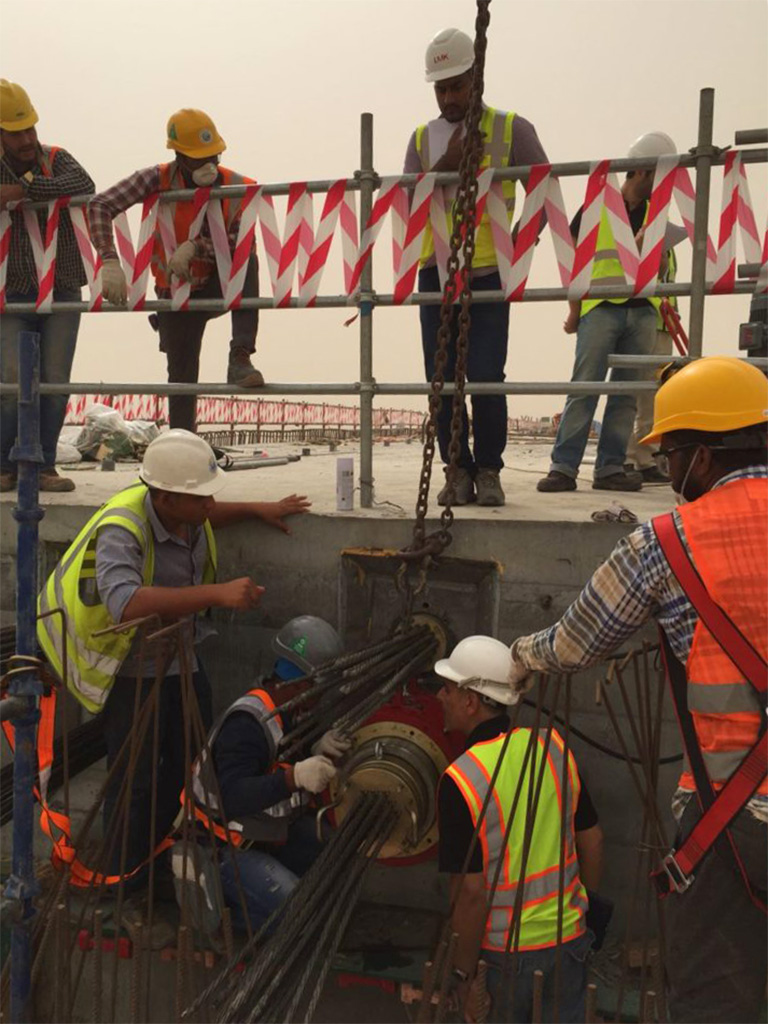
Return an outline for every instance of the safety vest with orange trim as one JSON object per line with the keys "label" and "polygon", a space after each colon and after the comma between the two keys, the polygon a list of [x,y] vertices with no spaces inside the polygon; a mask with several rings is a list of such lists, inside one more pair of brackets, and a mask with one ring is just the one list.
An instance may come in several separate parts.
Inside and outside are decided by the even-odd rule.
{"label": "safety vest with orange trim", "polygon": [[[172,213],[175,236],[177,246],[189,238],[189,231],[196,214],[194,201],[188,200],[170,204]],[[155,233],[153,252],[151,259],[151,269],[158,288],[170,289],[166,254],[159,229]],[[160,191],[166,191],[189,188],[176,161],[159,165],[160,181]],[[215,271],[215,259],[196,255],[190,263],[191,282],[193,289],[202,287]],[[252,179],[220,166],[218,170],[219,176],[216,186],[224,186],[255,183]],[[227,231],[241,211],[242,200],[223,199],[221,205]]]}
{"label": "safety vest with orange trim", "polygon": [[[735,479],[678,508],[686,542],[697,571],[708,592],[762,657],[768,661],[768,548],[765,531],[768,518],[768,479]],[[757,740],[765,709],[760,707],[757,695],[699,618],[686,664],[688,704],[708,774],[715,790],[722,787]],[[696,790],[692,772],[684,770],[679,785],[686,790]],[[764,777],[757,793],[768,794],[768,777]]]}
{"label": "safety vest with orange trim", "polygon": [[40,145],[40,158],[39,163],[43,176],[49,178],[54,177],[54,164],[56,156],[62,147],[56,146],[50,146]]}
{"label": "safety vest with orange trim", "polygon": [[[42,830],[52,843],[51,862],[57,871],[69,870],[69,883],[78,887],[87,887],[91,885],[114,885],[135,875],[153,858],[174,844],[174,839],[169,836],[161,838],[152,855],[125,874],[104,875],[90,868],[79,859],[72,837],[71,821],[68,815],[51,807],[48,798],[48,789],[54,758],[54,739],[56,724],[57,690],[53,690],[41,697],[39,703],[39,720],[37,734],[38,784],[34,788],[34,794],[41,806],[40,825]],[[11,751],[15,751],[15,729],[12,721],[3,721],[2,727]]]}
{"label": "safety vest with orange trim", "polygon": [[[207,747],[196,760],[192,770],[192,783],[195,817],[223,841],[229,841],[239,847],[248,837],[248,821],[231,820],[224,824],[213,778],[213,767],[206,751],[212,751],[216,740],[227,718],[235,712],[245,712],[251,715],[262,729],[267,740],[271,765],[270,772],[282,771],[285,766],[277,760],[278,748],[284,734],[282,716],[273,713],[277,707],[268,692],[257,687],[249,691],[227,708],[214,725],[208,737]],[[259,841],[277,841],[284,832],[285,823],[297,817],[310,802],[307,792],[297,790],[289,797],[265,809],[252,819],[258,820]]]}
{"label": "safety vest with orange trim", "polygon": [[[547,748],[547,730],[541,729],[526,761],[531,735],[530,729],[517,729],[511,734],[479,832],[483,861],[483,872],[490,905],[482,947],[505,952],[510,931],[515,926],[514,914],[520,881],[526,824],[526,809],[532,802],[541,777],[541,786],[523,882],[518,950],[534,950],[557,945],[561,846],[562,784],[564,773],[564,741],[554,729]],[[564,876],[562,898],[562,941],[574,939],[584,932],[588,898],[580,879],[574,832],[574,809],[580,793],[580,783],[575,760],[569,750],[565,808]],[[476,826],[507,735],[503,734],[493,739],[476,743],[444,771],[457,785]],[[506,846],[504,841],[519,785],[519,795]],[[498,883],[491,901],[491,890],[498,869]],[[542,758],[546,755],[546,765],[542,775]],[[519,783],[523,769],[526,777]]]}

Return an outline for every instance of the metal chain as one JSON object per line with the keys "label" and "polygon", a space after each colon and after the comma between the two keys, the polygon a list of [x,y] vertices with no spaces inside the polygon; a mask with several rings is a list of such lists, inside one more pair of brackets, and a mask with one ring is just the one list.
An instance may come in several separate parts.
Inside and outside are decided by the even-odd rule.
{"label": "metal chain", "polygon": [[[404,595],[406,619],[410,617],[414,596],[426,586],[426,574],[433,561],[451,542],[456,473],[460,454],[470,320],[471,276],[475,246],[477,176],[483,153],[484,140],[480,128],[490,0],[477,0],[475,55],[472,87],[465,122],[465,134],[459,171],[460,179],[452,209],[453,220],[447,269],[448,275],[442,298],[440,324],[437,336],[437,349],[429,399],[429,414],[426,427],[412,544],[400,554],[404,560],[395,580]],[[460,271],[459,250],[462,254],[463,274],[456,346],[455,385],[452,407],[449,461],[446,471],[447,501],[440,518],[440,528],[427,538],[425,529],[437,429],[437,420],[442,401],[454,303],[457,293]],[[408,575],[408,566],[414,562],[419,562],[419,580],[415,589]]]}

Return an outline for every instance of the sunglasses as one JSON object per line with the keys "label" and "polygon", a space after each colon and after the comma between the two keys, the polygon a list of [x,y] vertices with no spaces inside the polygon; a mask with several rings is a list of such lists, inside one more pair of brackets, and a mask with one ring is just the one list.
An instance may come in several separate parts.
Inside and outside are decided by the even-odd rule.
{"label": "sunglasses", "polygon": [[689,442],[665,450],[652,453],[653,458],[659,471],[667,476],[670,476],[669,456],[679,451],[699,447],[701,442]]}

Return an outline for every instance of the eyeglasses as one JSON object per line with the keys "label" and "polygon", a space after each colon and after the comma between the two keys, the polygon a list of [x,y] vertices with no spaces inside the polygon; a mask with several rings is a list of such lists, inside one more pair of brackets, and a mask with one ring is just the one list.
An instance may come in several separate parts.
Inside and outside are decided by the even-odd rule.
{"label": "eyeglasses", "polygon": [[653,458],[659,471],[665,475],[670,476],[669,456],[679,451],[691,448],[699,447],[700,442],[690,442],[688,443],[679,445],[665,450],[652,453]]}

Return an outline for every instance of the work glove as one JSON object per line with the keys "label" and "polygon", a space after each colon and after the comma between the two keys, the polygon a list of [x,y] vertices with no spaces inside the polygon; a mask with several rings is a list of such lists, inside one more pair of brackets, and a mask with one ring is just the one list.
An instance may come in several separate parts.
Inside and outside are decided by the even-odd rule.
{"label": "work glove", "polygon": [[168,267],[170,273],[180,279],[185,281],[190,279],[190,264],[195,255],[196,250],[195,243],[189,239],[180,244],[169,260]]}
{"label": "work glove", "polygon": [[535,677],[525,665],[515,657],[514,648],[514,644],[511,650],[511,662],[507,678],[507,683],[514,692],[519,695],[528,691],[533,685]]}
{"label": "work glove", "polygon": [[352,741],[339,730],[335,729],[331,729],[324,733],[322,737],[312,746],[311,751],[313,755],[324,755],[329,758],[336,759],[341,758],[351,747]]}
{"label": "work glove", "polygon": [[117,306],[125,306],[127,302],[127,283],[125,275],[119,260],[113,258],[105,261],[101,267],[102,283],[102,292],[104,299]]}
{"label": "work glove", "polygon": [[294,765],[293,772],[294,783],[297,789],[303,789],[314,794],[322,792],[336,775],[336,769],[330,760],[324,756],[313,756],[305,760],[298,762]]}

